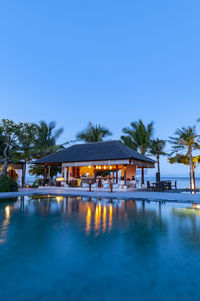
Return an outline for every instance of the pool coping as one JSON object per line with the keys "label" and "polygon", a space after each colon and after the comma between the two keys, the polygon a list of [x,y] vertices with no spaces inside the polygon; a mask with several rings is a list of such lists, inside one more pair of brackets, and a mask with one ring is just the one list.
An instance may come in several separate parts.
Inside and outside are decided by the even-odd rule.
{"label": "pool coping", "polygon": [[77,197],[98,198],[112,199],[129,200],[133,199],[137,200],[162,201],[168,202],[181,203],[196,203],[200,204],[200,194],[179,193],[161,192],[134,191],[118,192],[101,192],[95,191],[91,192],[87,191],[79,191],[67,190],[60,188],[45,188],[27,188],[21,189],[17,192],[12,192],[0,193],[0,199],[5,198],[10,198],[20,196],[43,195],[56,196],[60,195],[65,196]]}

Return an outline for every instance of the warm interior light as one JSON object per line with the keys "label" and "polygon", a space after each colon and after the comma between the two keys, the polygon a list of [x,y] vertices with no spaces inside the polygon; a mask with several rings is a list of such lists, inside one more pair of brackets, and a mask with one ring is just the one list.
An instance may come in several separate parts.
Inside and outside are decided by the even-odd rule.
{"label": "warm interior light", "polygon": [[10,208],[11,207],[7,206],[5,208],[5,214],[6,218],[9,218],[10,216]]}
{"label": "warm interior light", "polygon": [[110,215],[112,215],[112,207],[111,203],[109,207],[110,211]]}
{"label": "warm interior light", "polygon": [[89,207],[87,208],[86,223],[86,232],[89,233],[91,228],[91,208]]}
{"label": "warm interior light", "polygon": [[192,204],[192,208],[195,209],[200,209],[200,204]]}
{"label": "warm interior light", "polygon": [[63,200],[63,197],[56,197],[56,200],[58,203]]}
{"label": "warm interior light", "polygon": [[99,213],[98,206],[96,206],[95,211],[95,215],[98,215]]}
{"label": "warm interior light", "polygon": [[56,181],[61,182],[64,180],[64,177],[60,177],[56,178]]}
{"label": "warm interior light", "polygon": [[111,204],[110,203],[109,210],[109,229],[113,228],[112,227],[112,219],[113,209]]}
{"label": "warm interior light", "polygon": [[103,231],[107,230],[106,229],[106,214],[107,212],[106,207],[104,204],[103,211]]}
{"label": "warm interior light", "polygon": [[91,168],[91,165],[89,165],[88,168]]}
{"label": "warm interior light", "polygon": [[106,169],[106,166],[104,166],[104,169]]}
{"label": "warm interior light", "polygon": [[100,226],[101,222],[100,224],[101,218],[101,214],[98,205],[96,205],[95,212],[95,230],[99,230]]}
{"label": "warm interior light", "polygon": [[87,212],[87,216],[90,217],[91,215],[91,211],[90,207],[88,207]]}
{"label": "warm interior light", "polygon": [[110,166],[110,169],[112,169],[112,166]]}
{"label": "warm interior light", "polygon": [[99,210],[100,215],[101,213],[101,203],[98,204]]}

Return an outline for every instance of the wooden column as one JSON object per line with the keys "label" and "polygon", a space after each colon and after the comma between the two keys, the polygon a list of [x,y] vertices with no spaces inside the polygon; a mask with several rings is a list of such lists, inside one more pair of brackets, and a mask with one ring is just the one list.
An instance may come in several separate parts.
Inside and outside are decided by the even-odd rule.
{"label": "wooden column", "polygon": [[66,178],[66,184],[70,183],[69,182],[69,167],[67,167],[66,170],[67,171]]}
{"label": "wooden column", "polygon": [[116,183],[118,183],[118,165],[116,165]]}
{"label": "wooden column", "polygon": [[94,176],[96,182],[96,166],[94,166]]}
{"label": "wooden column", "polygon": [[141,167],[141,188],[144,184],[144,167]]}
{"label": "wooden column", "polygon": [[47,165],[45,165],[44,168],[44,182],[46,185],[47,181]]}
{"label": "wooden column", "polygon": [[50,185],[50,164],[48,167],[48,182]]}
{"label": "wooden column", "polygon": [[124,186],[126,186],[126,181],[127,183],[126,176],[126,170],[127,166],[125,164],[124,167]]}
{"label": "wooden column", "polygon": [[68,168],[64,167],[64,180],[66,183],[67,179],[67,169]]}

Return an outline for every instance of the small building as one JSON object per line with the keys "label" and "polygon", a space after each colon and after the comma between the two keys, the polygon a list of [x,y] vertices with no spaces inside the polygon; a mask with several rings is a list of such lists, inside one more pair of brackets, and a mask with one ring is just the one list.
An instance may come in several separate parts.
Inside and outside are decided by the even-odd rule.
{"label": "small building", "polygon": [[45,178],[47,179],[50,170],[50,166],[62,166],[62,181],[67,184],[74,184],[71,186],[80,186],[80,183],[89,180],[93,180],[93,184],[99,175],[103,175],[103,171],[109,173],[115,183],[118,183],[119,177],[119,172],[125,186],[127,180],[130,180],[136,177],[136,168],[155,168],[155,161],[150,158],[139,153],[126,146],[119,141],[115,140],[114,141],[96,142],[92,143],[78,144],[73,145],[65,149],[49,155],[37,160],[31,163],[45,166]]}
{"label": "small building", "polygon": [[[18,183],[21,187],[23,184],[23,176],[24,172],[25,164],[23,161],[20,161],[16,162],[9,162],[8,166],[7,167],[7,171],[8,175],[18,182]],[[3,161],[0,161],[0,175],[3,167]]]}

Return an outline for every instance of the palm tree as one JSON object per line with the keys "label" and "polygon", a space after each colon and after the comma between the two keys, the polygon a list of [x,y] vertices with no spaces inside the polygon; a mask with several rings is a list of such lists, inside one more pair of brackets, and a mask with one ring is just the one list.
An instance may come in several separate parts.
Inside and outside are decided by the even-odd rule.
{"label": "palm tree", "polygon": [[[59,138],[63,131],[63,128],[55,129],[56,127],[56,123],[52,121],[49,124],[44,121],[40,121],[39,125],[37,127],[37,131],[36,138],[34,142],[33,153],[33,158],[38,159],[45,156],[57,151],[63,148],[63,144],[61,145],[56,143],[57,139]],[[33,170],[32,174],[38,174],[38,169],[41,167],[35,166],[35,167],[31,169]],[[45,172],[45,176],[44,181],[46,182],[47,180],[47,176]]]}
{"label": "palm tree", "polygon": [[35,141],[34,146],[34,158],[40,158],[50,154],[50,153],[55,152],[62,147],[61,145],[57,145],[56,142],[58,138],[59,138],[63,131],[63,128],[55,129],[56,127],[56,123],[52,121],[49,124],[44,121],[40,121],[39,125],[37,127],[37,132]]}
{"label": "palm tree", "polygon": [[164,152],[164,149],[166,144],[165,140],[161,140],[158,138],[154,140],[151,140],[150,147],[150,153],[155,156],[157,161],[157,165],[158,171],[157,170],[158,177],[158,181],[160,181],[160,156],[162,155],[166,155],[168,154]]}
{"label": "palm tree", "polygon": [[[124,144],[133,149],[140,152],[143,155],[145,155],[150,147],[151,140],[153,132],[153,122],[152,122],[146,126],[144,124],[141,119],[137,122],[132,122],[130,126],[131,127],[123,128],[122,132],[126,135],[122,135],[121,138]],[[142,167],[141,178],[141,186],[145,185],[144,184],[144,167]]]}
{"label": "palm tree", "polygon": [[34,153],[34,145],[36,141],[36,136],[38,127],[36,124],[30,123],[24,123],[21,131],[21,135],[19,137],[19,145],[18,150],[16,155],[17,159],[25,161],[24,162],[24,167],[22,171],[22,186],[24,186],[25,182],[26,171],[27,163],[29,163],[31,160]]}
{"label": "palm tree", "polygon": [[76,139],[87,143],[94,142],[99,142],[103,141],[104,138],[108,136],[111,136],[112,134],[108,129],[100,125],[93,125],[90,121],[86,129],[80,132],[76,135]]}
{"label": "palm tree", "polygon": [[189,160],[190,172],[190,187],[191,189],[195,189],[195,179],[193,161],[193,150],[200,148],[199,143],[199,136],[196,131],[196,126],[191,127],[189,126],[188,128],[182,127],[181,129],[177,129],[175,133],[176,137],[169,137],[170,139],[169,141],[172,145],[172,150],[173,150],[171,155],[175,153],[181,155],[185,155],[187,156]]}

